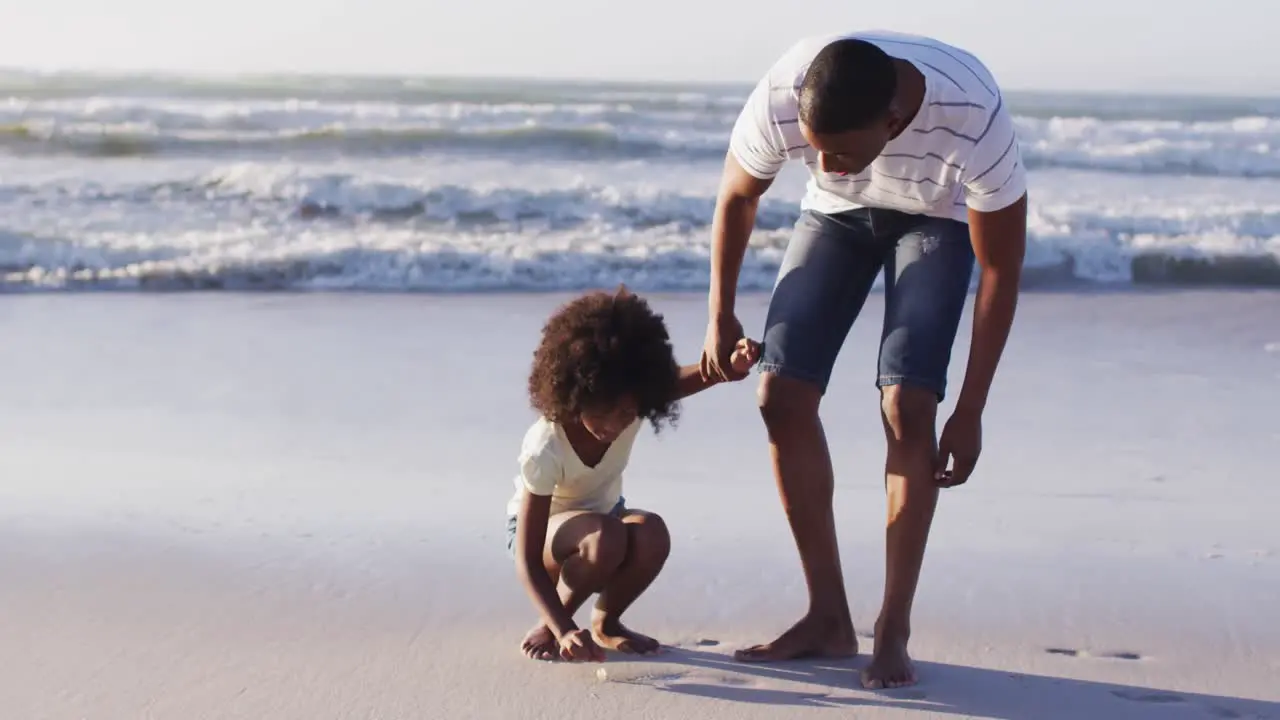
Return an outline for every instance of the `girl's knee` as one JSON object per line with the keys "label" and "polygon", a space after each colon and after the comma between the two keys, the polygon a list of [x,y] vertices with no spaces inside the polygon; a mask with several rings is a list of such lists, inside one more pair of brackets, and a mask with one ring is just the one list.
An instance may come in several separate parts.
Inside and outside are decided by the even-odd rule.
{"label": "girl's knee", "polygon": [[625,524],[629,536],[628,541],[631,561],[648,566],[661,566],[670,554],[671,542],[669,531],[661,516],[651,513],[636,513],[627,517]]}
{"label": "girl's knee", "polygon": [[579,555],[594,571],[605,574],[610,574],[620,566],[626,558],[628,546],[628,533],[619,519],[608,515],[599,515],[599,524],[597,529],[584,537],[579,547]]}

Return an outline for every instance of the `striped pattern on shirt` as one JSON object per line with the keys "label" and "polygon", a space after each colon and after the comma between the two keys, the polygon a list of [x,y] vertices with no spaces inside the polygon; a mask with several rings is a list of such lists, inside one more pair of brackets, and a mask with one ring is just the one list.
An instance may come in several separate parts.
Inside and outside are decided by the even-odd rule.
{"label": "striped pattern on shirt", "polygon": [[[973,54],[930,38],[882,31],[805,38],[784,54],[755,87],[738,117],[731,135],[730,151],[745,171],[760,179],[774,178],[788,160],[801,160],[812,173],[802,207],[828,214],[861,207],[883,208],[967,222],[967,210],[992,211],[1008,206],[1020,198],[1026,190],[1025,172],[1014,127],[999,87],[990,72]],[[843,176],[821,171],[818,154],[805,140],[798,127],[798,89],[808,65],[824,46],[847,36],[874,43],[892,57],[910,61],[925,77],[926,87],[921,108],[905,131],[889,142],[881,155],[859,174]]]}

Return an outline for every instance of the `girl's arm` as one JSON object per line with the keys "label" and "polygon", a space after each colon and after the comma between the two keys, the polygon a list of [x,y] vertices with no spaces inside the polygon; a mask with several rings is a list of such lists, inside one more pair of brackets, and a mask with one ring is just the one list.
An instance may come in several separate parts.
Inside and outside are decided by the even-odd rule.
{"label": "girl's arm", "polygon": [[551,504],[551,495],[534,495],[525,489],[517,515],[517,531],[515,541],[515,549],[517,572],[525,589],[546,625],[558,640],[578,628],[560,601],[554,584],[544,565],[543,556]]}
{"label": "girl's arm", "polygon": [[[699,363],[680,367],[677,385],[677,399],[682,400],[721,382],[711,378],[703,379]],[[755,341],[745,338],[740,340],[731,357],[731,365],[736,372],[745,373],[759,358],[760,346]]]}
{"label": "girl's arm", "polygon": [[703,378],[698,364],[684,366],[680,368],[677,386],[677,399],[682,400],[721,382],[716,378]]}

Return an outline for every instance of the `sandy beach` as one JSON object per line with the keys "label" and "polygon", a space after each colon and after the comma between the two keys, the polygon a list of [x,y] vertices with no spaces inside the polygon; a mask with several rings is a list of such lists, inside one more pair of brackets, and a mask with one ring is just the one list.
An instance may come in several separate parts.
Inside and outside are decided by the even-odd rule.
{"label": "sandy beach", "polygon": [[[504,510],[521,435],[531,418],[523,392],[528,362],[541,322],[566,295],[103,294],[6,296],[0,306],[0,715],[13,720],[543,718],[975,717],[980,718],[1280,718],[1280,532],[1272,516],[1280,498],[1273,465],[1280,442],[1280,295],[1273,291],[1069,291],[1026,294],[986,418],[984,455],[973,481],[943,495],[916,607],[912,646],[922,683],[901,691],[865,692],[855,682],[872,640],[852,662],[733,663],[733,649],[771,638],[804,610],[800,566],[773,485],[751,379],[688,400],[678,428],[639,439],[625,489],[629,504],[662,513],[673,534],[673,554],[663,574],[627,617],[669,647],[654,659],[613,656],[604,665],[543,664],[522,659],[516,645],[534,618],[503,546]],[[883,569],[883,445],[873,373],[882,299],[875,294],[848,342],[823,408],[837,472],[836,506],[846,578],[859,631],[869,631],[878,605]],[[692,363],[702,340],[705,299],[699,294],[652,295],[671,326],[679,358]],[[750,334],[759,332],[766,298],[750,295],[739,312]],[[967,347],[967,318],[951,373],[958,384]]]}

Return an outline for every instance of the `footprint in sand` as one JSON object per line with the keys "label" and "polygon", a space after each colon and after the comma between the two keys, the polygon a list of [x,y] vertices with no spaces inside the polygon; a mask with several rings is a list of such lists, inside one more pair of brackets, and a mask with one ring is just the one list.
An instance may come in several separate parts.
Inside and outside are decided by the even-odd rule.
{"label": "footprint in sand", "polygon": [[761,684],[749,678],[735,673],[700,669],[692,670],[658,672],[642,669],[620,667],[611,669],[601,668],[596,671],[596,679],[601,682],[638,685],[669,689],[692,685],[733,689],[753,687]]}
{"label": "footprint in sand", "polygon": [[1134,702],[1161,704],[1174,704],[1186,702],[1185,698],[1177,694],[1166,692],[1135,689],[1124,689],[1120,690],[1112,690],[1111,694],[1117,697]]}
{"label": "footprint in sand", "polygon": [[759,684],[746,677],[738,675],[723,673],[702,673],[699,678],[721,686],[730,687],[745,687]]}
{"label": "footprint in sand", "polygon": [[[1149,704],[1172,705],[1187,703],[1188,699],[1175,693],[1163,691],[1133,688],[1114,690],[1110,691],[1113,696],[1129,701]],[[1206,705],[1202,708],[1212,716],[1229,720],[1237,720],[1246,717],[1239,712],[1227,707],[1216,705]]]}
{"label": "footprint in sand", "polygon": [[1127,660],[1138,661],[1146,658],[1139,653],[1127,651],[1115,651],[1102,653],[1092,654],[1085,650],[1074,649],[1070,648],[1053,647],[1045,649],[1045,653],[1070,657],[1094,657],[1106,659]]}
{"label": "footprint in sand", "polygon": [[608,682],[626,684],[660,686],[676,682],[687,676],[688,672],[655,672],[651,670],[639,670],[623,666],[618,668],[600,668],[596,670],[595,677],[600,682]]}
{"label": "footprint in sand", "polygon": [[1138,653],[1126,651],[1119,651],[1117,652],[1110,652],[1099,655],[1099,657],[1122,660],[1131,660],[1135,661],[1144,659],[1144,656]]}

